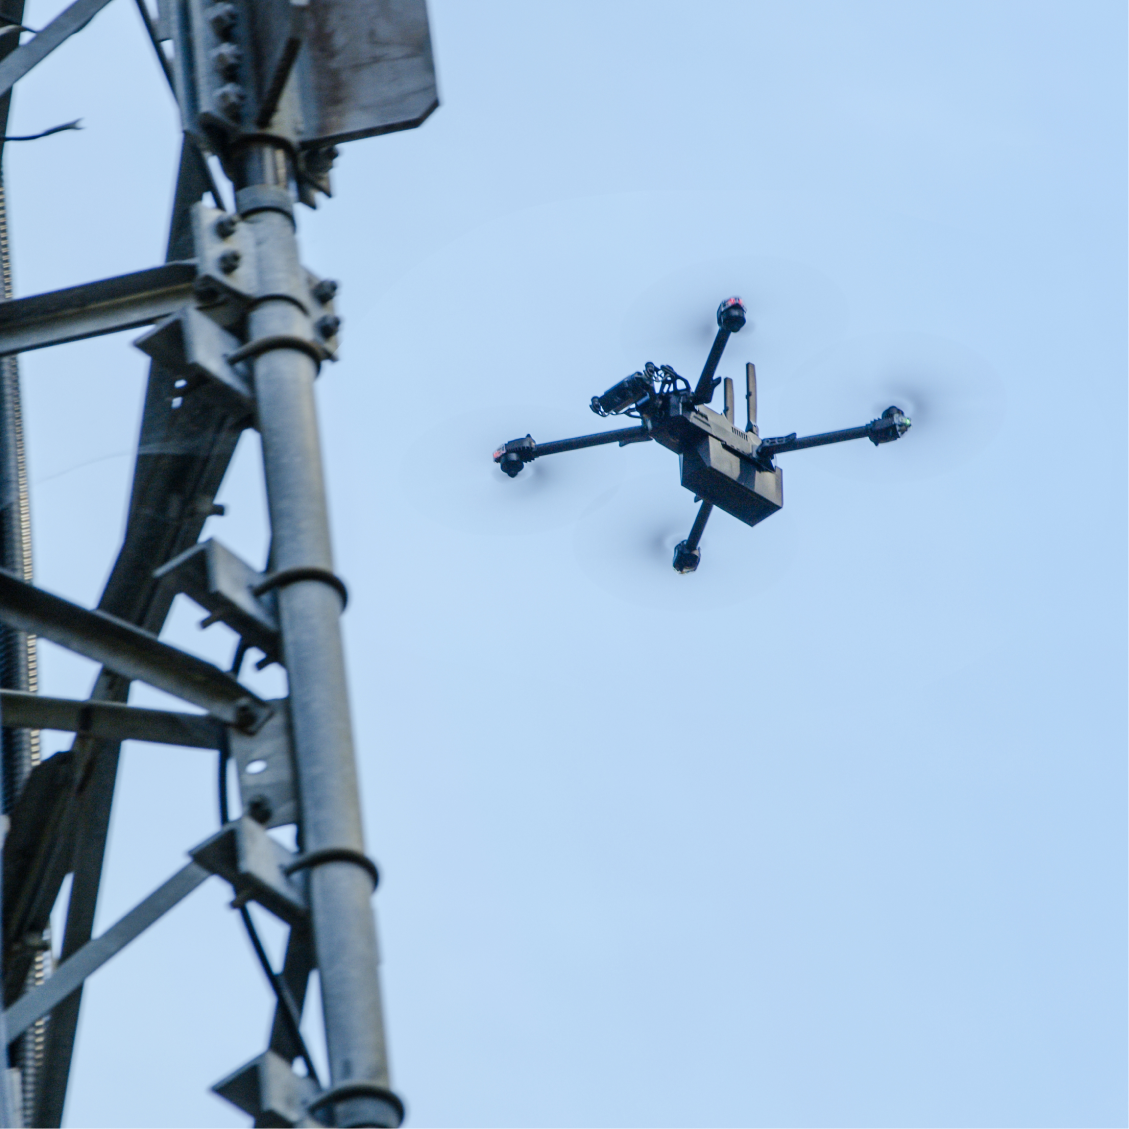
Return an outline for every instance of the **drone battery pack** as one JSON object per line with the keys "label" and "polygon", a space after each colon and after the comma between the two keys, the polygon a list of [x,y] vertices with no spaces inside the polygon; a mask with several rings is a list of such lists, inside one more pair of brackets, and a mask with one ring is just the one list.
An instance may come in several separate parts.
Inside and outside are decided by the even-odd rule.
{"label": "drone battery pack", "polygon": [[783,506],[782,475],[780,468],[770,472],[759,470],[750,460],[743,458],[712,436],[704,436],[698,443],[680,455],[681,485],[699,497],[752,527],[779,510]]}

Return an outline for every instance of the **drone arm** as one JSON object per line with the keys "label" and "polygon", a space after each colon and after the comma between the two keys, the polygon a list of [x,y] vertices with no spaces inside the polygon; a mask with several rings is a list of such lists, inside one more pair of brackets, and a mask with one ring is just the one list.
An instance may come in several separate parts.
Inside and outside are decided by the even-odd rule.
{"label": "drone arm", "polygon": [[554,454],[617,442],[621,445],[650,440],[651,434],[646,424],[637,427],[621,429],[540,444],[533,441],[531,435],[508,442],[494,452],[493,459],[508,476],[515,477],[525,464],[541,456]]}
{"label": "drone arm", "polygon": [[731,333],[724,325],[719,327],[701,375],[694,390],[694,403],[708,403],[712,398],[715,387],[714,375]]}
{"label": "drone arm", "polygon": [[757,456],[772,458],[777,454],[863,438],[868,438],[875,446],[897,440],[910,428],[912,422],[897,407],[890,407],[879,417],[860,427],[798,438],[795,433],[782,437],[763,440],[757,451]]}
{"label": "drone arm", "polygon": [[693,524],[688,538],[676,546],[674,554],[673,568],[682,575],[695,571],[700,561],[701,554],[698,547],[714,505],[707,501],[703,501]]}
{"label": "drone arm", "polygon": [[777,454],[863,438],[867,437],[869,433],[867,426],[848,429],[798,438],[795,432],[787,436],[767,439],[762,441],[758,454],[773,456]]}
{"label": "drone arm", "polygon": [[689,535],[685,543],[686,548],[691,551],[695,550],[698,546],[705,529],[706,524],[713,508],[713,503],[703,501],[693,524]]}
{"label": "drone arm", "polygon": [[646,426],[639,426],[544,443],[535,444],[533,458],[617,442],[621,445],[649,440],[652,436]]}

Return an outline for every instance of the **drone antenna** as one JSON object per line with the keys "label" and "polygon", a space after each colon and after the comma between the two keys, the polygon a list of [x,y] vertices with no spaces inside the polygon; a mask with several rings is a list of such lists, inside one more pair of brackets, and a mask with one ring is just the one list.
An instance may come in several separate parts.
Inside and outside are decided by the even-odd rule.
{"label": "drone antenna", "polygon": [[740,298],[734,297],[722,302],[717,311],[718,331],[695,389],[693,398],[695,403],[708,403],[712,398],[716,386],[714,375],[729,337],[733,333],[737,332],[744,326],[746,319],[746,309]]}
{"label": "drone antenna", "polygon": [[723,391],[724,405],[723,412],[731,424],[735,424],[735,403],[734,384],[731,378],[725,377],[723,385]]}
{"label": "drone antenna", "polygon": [[755,435],[759,434],[757,428],[757,391],[755,365],[751,363],[746,363],[746,395],[748,420],[746,430]]}

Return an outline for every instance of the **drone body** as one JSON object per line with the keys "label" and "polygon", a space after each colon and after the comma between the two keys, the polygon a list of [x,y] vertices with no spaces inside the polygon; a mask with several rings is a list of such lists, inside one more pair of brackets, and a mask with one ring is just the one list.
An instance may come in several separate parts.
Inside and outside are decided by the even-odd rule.
{"label": "drone body", "polygon": [[714,506],[752,527],[777,511],[783,506],[782,474],[772,461],[779,453],[867,437],[877,446],[900,438],[912,423],[897,406],[888,408],[880,417],[860,427],[798,439],[795,433],[779,438],[760,439],[756,419],[756,376],[753,364],[746,365],[747,424],[743,430],[736,427],[733,382],[725,378],[723,414],[706,407],[721,380],[714,375],[729,336],[744,326],[747,313],[739,298],[724,300],[717,312],[718,332],[695,389],[671,368],[647,363],[643,371],[632,374],[590,402],[592,410],[601,416],[625,414],[640,419],[640,426],[541,444],[529,437],[510,441],[494,452],[493,459],[508,476],[515,477],[527,462],[546,455],[615,442],[622,445],[653,440],[679,455],[681,484],[703,503],[687,539],[675,548],[673,567],[680,573],[694,572],[700,560],[699,541]]}
{"label": "drone body", "polygon": [[[687,400],[674,397],[665,405],[666,411],[650,418],[652,439],[679,455],[681,485],[696,495],[748,525],[753,526],[779,510],[783,506],[782,472],[768,460],[757,457],[761,443],[752,420],[743,431],[737,428],[732,417],[732,396],[728,394],[725,415]],[[732,382],[727,380],[727,393],[731,390]]]}

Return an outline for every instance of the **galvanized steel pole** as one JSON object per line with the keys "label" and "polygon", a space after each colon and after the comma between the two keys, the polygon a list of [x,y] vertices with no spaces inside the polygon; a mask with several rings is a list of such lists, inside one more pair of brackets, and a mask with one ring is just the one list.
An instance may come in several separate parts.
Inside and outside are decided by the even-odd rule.
{"label": "galvanized steel pole", "polygon": [[[310,867],[310,900],[332,1088],[316,1104],[334,1106],[334,1123],[341,1126],[396,1126],[403,1117],[402,1105],[389,1088],[370,872],[346,857],[364,850],[356,768],[339,617],[343,605],[338,590],[324,579],[295,579],[278,588],[278,608],[288,685],[302,817],[303,853],[327,852],[338,859]],[[249,318],[248,348],[257,352],[254,362],[255,394],[273,540],[271,564],[274,576],[332,575],[333,562],[314,391],[318,363],[309,346],[315,339],[310,313],[301,300],[301,269],[289,193],[289,162],[284,148],[256,141],[243,154],[244,179],[237,194],[237,208],[254,233],[259,287]]]}

